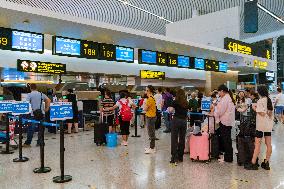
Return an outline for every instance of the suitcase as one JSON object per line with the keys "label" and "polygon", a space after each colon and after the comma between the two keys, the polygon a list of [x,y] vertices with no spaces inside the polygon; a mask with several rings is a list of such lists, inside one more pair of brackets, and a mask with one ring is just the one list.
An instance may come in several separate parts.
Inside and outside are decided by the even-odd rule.
{"label": "suitcase", "polygon": [[107,119],[105,121],[103,118],[104,116],[102,115],[100,116],[101,118],[98,124],[95,124],[94,129],[94,144],[95,142],[97,146],[102,146],[100,145],[106,144],[106,135],[108,132],[108,128]]}
{"label": "suitcase", "polygon": [[[190,157],[192,161],[209,161],[213,158],[219,158],[218,137],[215,133],[210,134],[209,131],[211,130],[208,128],[208,132],[204,132],[200,134],[202,135],[191,135],[189,141],[189,145]],[[215,130],[215,118],[213,117],[214,121],[214,132]],[[209,128],[209,118],[208,120],[208,126]],[[212,117],[212,116],[208,116],[208,117]]]}
{"label": "suitcase", "polygon": [[254,138],[252,137],[242,137],[238,136],[237,140],[238,144],[238,150],[237,161],[239,166],[241,166],[247,164],[251,162],[254,151]]}

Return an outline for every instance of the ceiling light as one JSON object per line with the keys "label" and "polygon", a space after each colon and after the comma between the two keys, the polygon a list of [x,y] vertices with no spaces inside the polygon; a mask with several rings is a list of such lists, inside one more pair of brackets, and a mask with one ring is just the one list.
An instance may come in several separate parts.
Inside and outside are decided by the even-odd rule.
{"label": "ceiling light", "polygon": [[125,5],[129,6],[138,10],[146,13],[153,16],[165,21],[169,23],[173,23],[173,21],[167,19],[161,16],[155,14],[151,12],[141,8],[132,4],[128,2],[126,1],[128,0],[116,0],[124,4]]}
{"label": "ceiling light", "polygon": [[263,6],[261,4],[257,3],[258,8],[259,8],[274,18],[278,21],[282,23],[283,24],[284,24],[284,20],[279,17],[275,14],[273,13]]}

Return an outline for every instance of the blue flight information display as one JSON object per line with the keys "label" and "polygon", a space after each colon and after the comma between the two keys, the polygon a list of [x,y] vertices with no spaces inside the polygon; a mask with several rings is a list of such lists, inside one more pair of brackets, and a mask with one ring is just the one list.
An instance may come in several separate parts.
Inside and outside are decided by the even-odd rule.
{"label": "blue flight information display", "polygon": [[211,105],[211,100],[209,99],[202,99],[201,104],[201,110],[204,111],[210,111]]}
{"label": "blue flight information display", "polygon": [[219,72],[225,72],[225,74],[228,70],[228,64],[224,62],[219,62]]}
{"label": "blue flight information display", "polygon": [[204,70],[205,68],[205,60],[201,58],[195,58],[194,61],[194,67],[195,69]]}
{"label": "blue flight information display", "polygon": [[14,49],[28,51],[43,53],[44,49],[43,44],[44,35],[43,34],[39,34],[27,32],[21,31],[14,31],[16,30],[12,31],[12,49]]}
{"label": "blue flight information display", "polygon": [[74,56],[80,56],[81,54],[81,41],[79,40],[67,38],[59,37],[55,36],[53,40],[54,40],[53,54],[59,55]]}
{"label": "blue flight information display", "polygon": [[153,51],[143,50],[141,50],[141,54],[138,56],[141,56],[141,61],[140,63],[152,64],[156,64],[157,62],[157,52]]}
{"label": "blue flight information display", "polygon": [[50,120],[53,121],[60,120],[73,119],[73,114],[72,103],[68,102],[58,102],[54,103],[51,103],[50,108]]}
{"label": "blue flight information display", "polygon": [[178,56],[178,67],[187,68],[189,68],[190,64],[190,58],[187,56]]}
{"label": "blue flight information display", "polygon": [[130,62],[134,62],[134,49],[132,48],[126,47],[116,46],[116,61]]}

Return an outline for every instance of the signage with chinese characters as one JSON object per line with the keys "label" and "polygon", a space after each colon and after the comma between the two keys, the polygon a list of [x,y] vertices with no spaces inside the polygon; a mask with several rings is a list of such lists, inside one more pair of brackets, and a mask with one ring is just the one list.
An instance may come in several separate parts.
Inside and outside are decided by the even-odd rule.
{"label": "signage with chinese characters", "polygon": [[224,41],[224,48],[233,52],[236,52],[244,54],[256,56],[268,59],[271,59],[271,50],[262,48],[253,44],[249,44],[244,42],[229,38],[225,38]]}
{"label": "signage with chinese characters", "polygon": [[211,105],[211,99],[202,99],[201,104],[201,110],[204,111],[210,111]]}
{"label": "signage with chinese characters", "polygon": [[254,67],[256,68],[263,69],[267,69],[268,65],[268,62],[265,61],[255,60],[254,60],[253,64],[254,62]]}
{"label": "signage with chinese characters", "polygon": [[44,36],[43,34],[25,31],[17,30],[6,28],[0,28],[0,49],[7,50],[26,51],[30,52],[43,53],[44,51]]}
{"label": "signage with chinese characters", "polygon": [[31,107],[30,103],[29,102],[21,101],[15,101],[13,104],[12,109],[12,113],[13,115],[17,115],[30,114],[32,110]]}
{"label": "signage with chinese characters", "polygon": [[50,120],[53,121],[62,120],[73,119],[73,114],[72,103],[70,102],[55,102],[50,104]]}
{"label": "signage with chinese characters", "polygon": [[5,101],[0,101],[0,113],[12,113],[13,109],[13,102],[15,101],[9,101],[3,100]]}
{"label": "signage with chinese characters", "polygon": [[164,80],[165,78],[165,72],[158,71],[142,70],[141,69],[140,74],[141,79],[159,79]]}
{"label": "signage with chinese characters", "polygon": [[17,62],[17,70],[23,72],[29,72],[40,73],[59,74],[65,74],[66,72],[66,66],[67,65],[58,63],[42,62],[38,61],[22,60],[18,59]]}

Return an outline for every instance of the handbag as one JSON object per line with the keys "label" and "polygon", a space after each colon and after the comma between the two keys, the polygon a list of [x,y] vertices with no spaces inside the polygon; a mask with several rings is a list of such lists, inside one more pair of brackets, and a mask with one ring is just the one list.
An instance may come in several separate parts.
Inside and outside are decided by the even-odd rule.
{"label": "handbag", "polygon": [[35,120],[37,121],[41,121],[44,117],[44,115],[42,111],[42,94],[41,92],[41,97],[40,108],[39,109],[33,110],[33,115]]}

